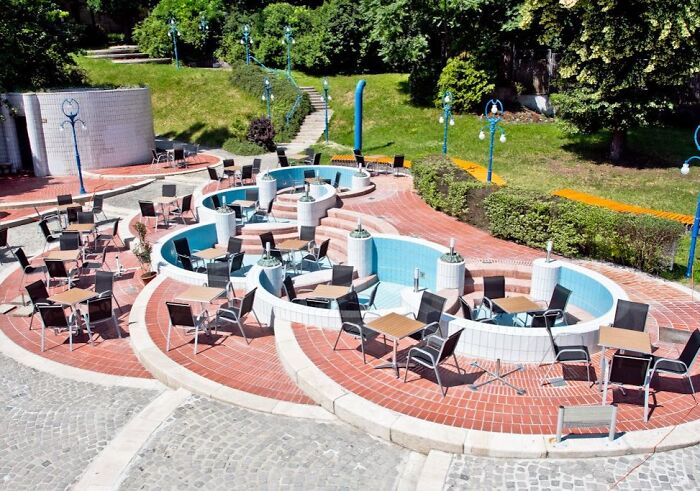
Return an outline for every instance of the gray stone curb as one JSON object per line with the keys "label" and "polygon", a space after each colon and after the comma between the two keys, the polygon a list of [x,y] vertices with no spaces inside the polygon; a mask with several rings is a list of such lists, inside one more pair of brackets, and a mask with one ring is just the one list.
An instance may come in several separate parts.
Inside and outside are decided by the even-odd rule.
{"label": "gray stone curb", "polygon": [[146,307],[153,293],[166,277],[160,275],[143,289],[133,304],[129,319],[130,340],[133,351],[147,370],[165,385],[173,389],[184,388],[195,394],[203,395],[219,401],[236,405],[244,408],[267,413],[325,421],[334,421],[335,417],[319,406],[291,403],[253,394],[229,387],[210,380],[189,370],[171,359],[157,347],[148,333],[145,321]]}
{"label": "gray stone curb", "polygon": [[116,489],[126,476],[126,472],[131,462],[150,437],[165,420],[171,415],[173,411],[191,395],[187,390],[181,389],[176,391],[165,390],[130,420],[87,467],[83,475],[73,488],[75,491],[104,490]]}
{"label": "gray stone curb", "polygon": [[448,475],[452,461],[452,455],[439,451],[430,451],[425,461],[416,486],[416,490],[427,491],[438,490],[442,490]]}
{"label": "gray stone curb", "polygon": [[488,432],[454,427],[431,422],[399,413],[369,401],[345,389],[315,366],[298,344],[289,322],[275,321],[275,331],[278,356],[290,376],[309,397],[342,420],[369,433],[422,453],[437,451],[460,454],[507,458],[570,458],[615,456],[666,451],[695,445],[700,442],[700,421],[693,421],[672,427],[623,433],[613,443],[604,438],[591,438],[571,439],[557,444],[553,435],[532,435]]}

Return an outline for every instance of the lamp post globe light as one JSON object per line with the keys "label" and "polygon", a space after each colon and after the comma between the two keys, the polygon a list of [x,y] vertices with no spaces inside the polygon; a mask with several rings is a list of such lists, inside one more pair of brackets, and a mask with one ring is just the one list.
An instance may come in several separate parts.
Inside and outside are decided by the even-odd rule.
{"label": "lamp post globe light", "polygon": [[328,115],[329,103],[332,98],[329,94],[329,83],[327,78],[323,78],[323,88],[324,98],[325,108],[324,106],[325,114],[325,140],[327,144],[329,141],[329,124]]}
{"label": "lamp post globe light", "polygon": [[240,42],[244,45],[245,49],[245,59],[246,65],[250,65],[250,46],[252,42],[252,38],[250,34],[250,26],[246,23],[243,28],[243,36]]}
{"label": "lamp post globe light", "polygon": [[455,122],[453,117],[451,108],[452,100],[452,94],[450,90],[446,90],[443,96],[443,115],[439,118],[439,122],[444,125],[443,144],[442,151],[443,155],[447,155],[448,145],[448,130],[449,126],[454,126]]}
{"label": "lamp post globe light", "polygon": [[292,66],[291,57],[291,47],[295,42],[293,35],[292,30],[290,26],[286,26],[284,32],[284,41],[287,47],[287,66],[286,70],[288,75],[291,75]]}
{"label": "lamp post globe light", "polygon": [[86,194],[83,180],[80,156],[77,141],[77,134],[75,128],[76,124],[80,123],[81,129],[85,130],[86,126],[83,120],[78,118],[79,110],[79,104],[77,100],[70,98],[72,99],[65,99],[61,105],[61,109],[64,115],[67,119],[60,124],[59,129],[63,132],[67,123],[71,126],[75,154],[78,172],[80,189],[80,194]]}
{"label": "lamp post globe light", "polygon": [[176,21],[174,17],[170,17],[169,23],[168,32],[169,37],[171,37],[173,41],[174,53],[176,64],[176,69],[179,69],[179,60],[177,46],[177,39],[180,34],[178,30]]}
{"label": "lamp post globe light", "polygon": [[[693,225],[686,272],[685,276],[687,278],[691,277],[692,273],[696,245],[698,233],[700,226],[700,195],[699,193]],[[695,155],[687,159],[683,164],[681,168],[681,175],[687,175],[690,173],[690,162],[694,160],[700,160],[700,155]],[[700,124],[696,129],[694,135],[694,142],[699,152],[700,150],[700,143],[698,139],[700,132]]]}
{"label": "lamp post globe light", "polygon": [[272,92],[272,88],[270,80],[266,77],[263,84],[263,93],[261,99],[266,102],[267,114],[268,119],[271,119],[271,102],[274,101],[274,95]]}
{"label": "lamp post globe light", "polygon": [[204,12],[200,13],[199,28],[201,33],[206,37],[208,34],[209,28],[208,21],[206,18]]}
{"label": "lamp post globe light", "polygon": [[505,130],[498,124],[503,118],[502,118],[504,111],[501,101],[497,99],[492,99],[486,103],[484,114],[488,124],[481,128],[479,135],[479,140],[484,140],[486,136],[484,130],[488,128],[490,138],[489,143],[489,156],[487,174],[487,183],[491,183],[492,179],[493,156],[494,144],[494,138],[496,130],[500,131],[501,135],[499,140],[502,144],[506,142]]}

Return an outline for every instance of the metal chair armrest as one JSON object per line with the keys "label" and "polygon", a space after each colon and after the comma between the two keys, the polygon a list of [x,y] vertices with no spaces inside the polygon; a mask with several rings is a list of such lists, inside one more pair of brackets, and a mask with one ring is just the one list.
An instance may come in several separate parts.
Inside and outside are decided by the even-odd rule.
{"label": "metal chair armrest", "polygon": [[662,358],[657,358],[655,362],[651,371],[653,372],[657,370],[657,367],[660,362],[664,362],[673,363],[680,365],[684,368],[687,373],[688,369],[688,366],[683,362],[679,360],[674,359]]}
{"label": "metal chair armrest", "polygon": [[368,315],[373,315],[377,317],[381,317],[383,315],[375,311],[373,311],[365,310],[363,313],[363,318]]}
{"label": "metal chair armrest", "polygon": [[428,335],[429,336],[434,335],[436,332],[442,334],[441,326],[440,326],[439,322],[435,321],[425,325],[421,331],[423,333],[433,327],[436,327],[436,331]]}
{"label": "metal chair armrest", "polygon": [[433,354],[423,349],[418,345],[409,349],[408,356],[407,354],[407,359],[410,359],[411,355],[412,352],[415,351],[419,352],[425,355],[430,359],[434,366],[437,362],[436,360],[433,356]]}

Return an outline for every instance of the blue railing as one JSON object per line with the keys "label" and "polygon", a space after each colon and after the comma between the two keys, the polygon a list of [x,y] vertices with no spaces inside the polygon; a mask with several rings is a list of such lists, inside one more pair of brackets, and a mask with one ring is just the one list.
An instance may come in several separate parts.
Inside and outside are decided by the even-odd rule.
{"label": "blue railing", "polygon": [[281,74],[285,76],[290,82],[297,91],[297,96],[292,106],[289,111],[285,115],[285,128],[289,125],[291,120],[298,108],[300,104],[303,97],[303,91],[299,87],[292,75],[284,70],[274,69],[266,67],[264,64],[251,55],[250,58],[252,60],[262,68],[269,72],[277,75]]}

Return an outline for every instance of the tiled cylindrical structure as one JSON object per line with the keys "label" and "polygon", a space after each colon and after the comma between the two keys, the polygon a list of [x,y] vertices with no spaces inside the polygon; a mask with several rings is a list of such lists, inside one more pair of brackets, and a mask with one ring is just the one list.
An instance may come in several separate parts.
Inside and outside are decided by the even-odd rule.
{"label": "tiled cylindrical structure", "polygon": [[266,174],[259,174],[257,178],[258,192],[258,198],[260,207],[265,208],[268,206],[269,202],[275,199],[277,192],[277,180],[273,178],[274,179],[266,179]]}
{"label": "tiled cylindrical structure", "polygon": [[353,175],[351,183],[351,190],[357,190],[365,188],[370,186],[371,182],[370,177],[368,173],[363,173],[366,175],[360,176]]}
{"label": "tiled cylindrical structure", "polygon": [[237,232],[236,225],[236,219],[234,211],[227,213],[216,212],[216,216],[215,221],[217,237],[217,244],[225,246],[228,244],[228,240],[231,236],[235,236]]}
{"label": "tiled cylindrical structure", "polygon": [[268,291],[280,297],[284,276],[284,274],[282,263],[271,267],[259,266],[261,272],[260,277],[261,286],[262,286]]}
{"label": "tiled cylindrical structure", "polygon": [[465,262],[453,263],[446,262],[438,258],[437,263],[436,290],[439,291],[445,289],[456,289],[460,297],[464,292]]}
{"label": "tiled cylindrical structure", "polygon": [[319,199],[323,196],[325,195],[326,191],[323,184],[315,184],[311,183],[309,187],[309,195],[314,198],[318,200]]}
{"label": "tiled cylindrical structure", "polygon": [[353,266],[358,273],[358,277],[362,278],[373,274],[372,267],[373,262],[372,251],[372,237],[356,238],[348,234],[347,243],[347,264]]}
{"label": "tiled cylindrical structure", "polygon": [[324,184],[317,187],[324,193],[314,201],[309,202],[301,201],[297,201],[297,222],[299,226],[319,226],[321,218],[325,217],[328,209],[334,207],[337,199],[335,190],[331,185]]}
{"label": "tiled cylindrical structure", "polygon": [[545,258],[539,258],[533,261],[532,271],[530,296],[535,300],[549,301],[556,285],[559,281],[561,269],[561,262],[556,260],[547,262]]}

